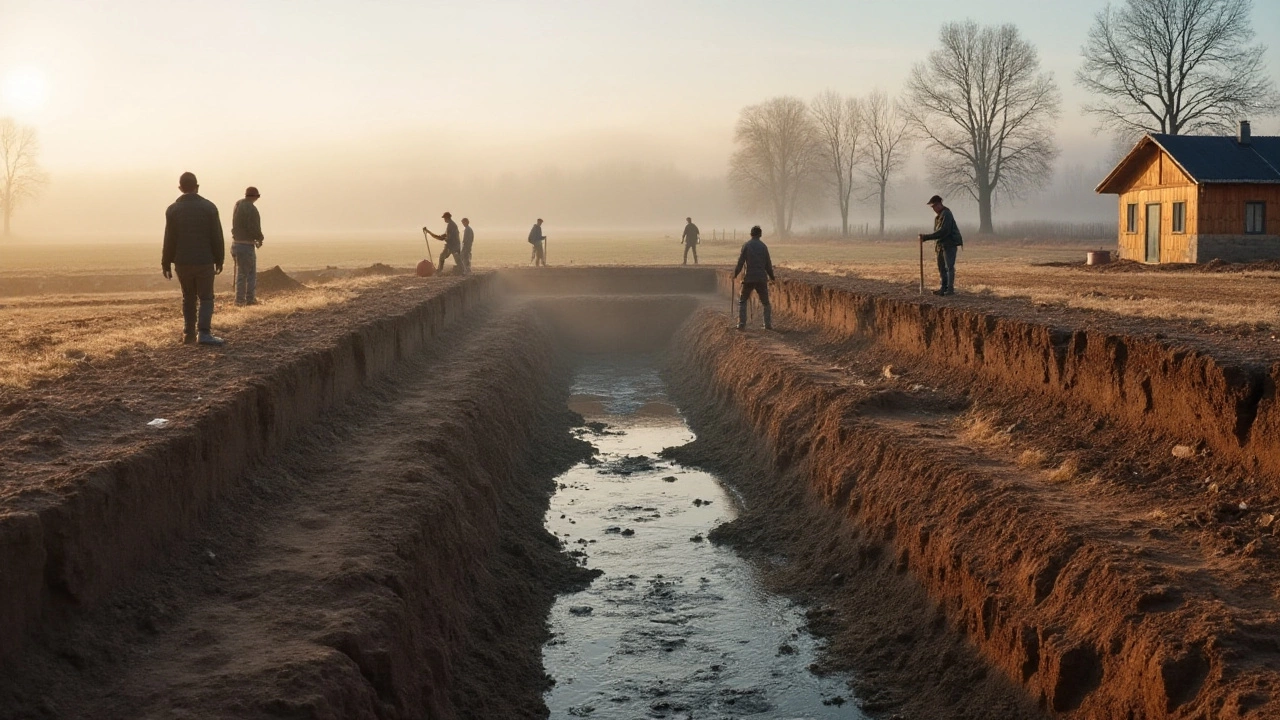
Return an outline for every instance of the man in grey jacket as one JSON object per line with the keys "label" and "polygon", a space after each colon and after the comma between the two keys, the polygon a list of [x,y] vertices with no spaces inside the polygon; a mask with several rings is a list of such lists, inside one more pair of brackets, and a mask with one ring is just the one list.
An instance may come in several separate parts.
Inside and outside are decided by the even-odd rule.
{"label": "man in grey jacket", "polygon": [[259,212],[255,205],[260,196],[258,189],[251,186],[246,189],[244,198],[235,203],[233,214],[231,255],[234,263],[234,283],[236,295],[236,305],[256,305],[256,249],[261,247],[264,240]]}
{"label": "man in grey jacket", "polygon": [[[172,279],[174,265],[182,288],[184,325],[183,343],[222,346],[225,341],[211,334],[214,297],[214,276],[222,272],[225,249],[223,232],[218,211],[214,204],[198,194],[198,183],[194,173],[186,172],[180,176],[179,185],[182,195],[168,207],[162,253],[162,269],[165,279]],[[197,300],[200,308],[197,316]]]}
{"label": "man in grey jacket", "polygon": [[453,256],[455,263],[455,272],[463,274],[466,270],[463,261],[459,230],[457,224],[452,220],[451,213],[447,211],[442,214],[442,218],[446,223],[446,229],[443,235],[428,232],[432,237],[445,242],[445,248],[440,255],[438,267],[440,273],[444,273],[444,262],[448,257]]}
{"label": "man in grey jacket", "polygon": [[747,305],[751,293],[755,292],[760,299],[763,311],[765,329],[772,330],[771,311],[768,289],[768,282],[775,279],[769,251],[761,239],[762,231],[759,226],[753,226],[750,231],[751,237],[742,247],[738,261],[733,274],[734,279],[745,268],[739,304],[739,315],[737,329],[742,330],[746,328]]}
{"label": "man in grey jacket", "polygon": [[461,222],[464,227],[462,241],[462,255],[464,271],[467,275],[471,273],[472,250],[474,241],[474,232],[470,225],[469,218],[464,217]]}

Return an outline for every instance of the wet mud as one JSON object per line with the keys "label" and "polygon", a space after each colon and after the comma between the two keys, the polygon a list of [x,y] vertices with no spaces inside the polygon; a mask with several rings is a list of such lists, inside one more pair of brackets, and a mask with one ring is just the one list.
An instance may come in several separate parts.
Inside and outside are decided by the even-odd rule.
{"label": "wet mud", "polygon": [[577,370],[569,406],[584,412],[589,424],[580,434],[595,447],[596,454],[559,477],[546,523],[582,567],[601,573],[585,590],[560,596],[550,614],[551,637],[542,654],[548,675],[556,682],[545,698],[552,717],[632,718],[860,718],[843,674],[818,677],[807,669],[814,662],[818,642],[807,632],[803,608],[765,588],[757,569],[728,547],[716,545],[707,538],[716,527],[738,516],[737,501],[715,475],[658,457],[664,448],[687,444],[695,438],[666,395],[655,356],[589,358]]}

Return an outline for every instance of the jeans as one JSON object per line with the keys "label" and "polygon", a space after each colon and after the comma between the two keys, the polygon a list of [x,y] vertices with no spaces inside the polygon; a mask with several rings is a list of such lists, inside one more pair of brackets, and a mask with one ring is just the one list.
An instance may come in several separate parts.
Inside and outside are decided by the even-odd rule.
{"label": "jeans", "polygon": [[741,329],[746,326],[748,301],[751,293],[755,292],[759,298],[763,309],[765,328],[771,328],[771,309],[767,282],[747,282],[743,281],[739,303],[739,316],[738,325]]}
{"label": "jeans", "polygon": [[464,271],[469,275],[471,271],[472,243],[464,241],[462,247],[462,256]]}
{"label": "jeans", "polygon": [[541,242],[535,242],[533,245],[533,258],[535,262],[535,266],[544,266],[546,265],[544,244]]}
{"label": "jeans", "polygon": [[692,250],[695,265],[698,264],[697,246],[695,242],[692,244],[685,244],[684,259],[683,264],[687,264],[689,253]]}
{"label": "jeans", "polygon": [[[211,322],[214,306],[214,289],[215,269],[214,265],[189,265],[177,264],[175,269],[182,291],[182,303],[184,322],[184,334],[193,335],[197,330],[201,333],[209,333],[211,329]],[[197,316],[197,300],[199,307]]]}
{"label": "jeans", "polygon": [[941,242],[936,242],[935,250],[941,282],[941,289],[947,291],[954,291],[955,266],[958,246],[952,245],[945,245]]}
{"label": "jeans", "polygon": [[234,264],[234,282],[237,305],[256,302],[256,249],[254,244],[233,242],[231,246],[231,253]]}

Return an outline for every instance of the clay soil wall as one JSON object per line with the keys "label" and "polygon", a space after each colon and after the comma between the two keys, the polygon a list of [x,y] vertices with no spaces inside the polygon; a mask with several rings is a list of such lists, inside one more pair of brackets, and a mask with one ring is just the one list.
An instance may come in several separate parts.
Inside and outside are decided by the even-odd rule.
{"label": "clay soil wall", "polygon": [[272,451],[325,410],[345,400],[365,382],[388,372],[399,360],[418,351],[462,317],[493,301],[500,289],[496,276],[485,274],[430,297],[406,312],[351,329],[338,343],[269,370],[242,391],[221,400],[195,423],[171,429],[143,450],[120,459],[77,470],[65,485],[75,489],[32,506],[0,514],[0,573],[5,591],[0,596],[0,663],[13,660],[32,631],[69,610],[84,610],[130,579],[137,569],[165,553],[174,541],[193,529],[212,502],[235,484],[248,466]]}
{"label": "clay soil wall", "polygon": [[[867,337],[886,347],[949,366],[963,368],[1009,386],[1044,393],[1064,402],[1080,403],[1121,422],[1252,465],[1272,477],[1280,477],[1280,402],[1275,395],[1280,366],[1221,361],[1208,353],[1168,344],[1155,337],[1112,334],[1058,327],[948,306],[942,302],[909,302],[825,286],[821,275],[794,273],[799,279],[782,279],[769,287],[775,309],[839,335]],[[721,292],[729,292],[730,278],[724,272],[719,275]]]}
{"label": "clay soil wall", "polygon": [[[767,344],[728,329],[719,314],[704,311],[677,336],[675,369],[683,405],[696,431],[711,418],[737,417],[774,460],[774,486],[748,493],[747,506],[778,504],[783,482],[843,517],[865,544],[848,553],[860,562],[826,571],[852,573],[877,568],[908,574],[922,585],[950,623],[970,639],[983,656],[1050,713],[1092,718],[1272,717],[1277,700],[1252,694],[1265,668],[1222,641],[1215,598],[1182,598],[1124,548],[1084,533],[1068,515],[1045,511],[1006,478],[967,464],[953,453],[918,446],[888,424],[871,420],[889,410],[872,388],[841,387],[803,361],[769,351]],[[849,329],[874,329],[886,334],[886,342],[906,344],[910,329],[940,337],[969,363],[991,362],[990,345],[972,345],[972,338],[1000,338],[1001,324],[976,326],[928,307],[917,308],[821,295],[820,288],[781,282],[780,304]],[[1034,367],[1058,374],[1051,334],[1007,327],[1010,359],[1028,372]],[[827,554],[840,555],[838,534],[812,541]],[[939,353],[943,343],[915,343],[922,352]],[[1038,365],[1034,341],[1041,338]]]}

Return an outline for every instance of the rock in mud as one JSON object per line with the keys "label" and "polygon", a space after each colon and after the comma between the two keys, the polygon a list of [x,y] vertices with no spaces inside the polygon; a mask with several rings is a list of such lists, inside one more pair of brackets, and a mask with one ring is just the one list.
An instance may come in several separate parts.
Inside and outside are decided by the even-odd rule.
{"label": "rock in mud", "polygon": [[635,531],[631,528],[627,528],[622,530],[620,534],[625,537],[629,537],[634,535]]}
{"label": "rock in mud", "polygon": [[672,483],[677,482],[677,478],[674,476],[667,476],[661,479],[665,482]]}
{"label": "rock in mud", "polygon": [[1172,449],[1172,456],[1180,458],[1189,458],[1195,456],[1195,451],[1191,446],[1185,445],[1175,445]]}
{"label": "rock in mud", "polygon": [[570,614],[577,616],[586,616],[592,614],[594,608],[590,606],[571,606],[569,609]]}
{"label": "rock in mud", "polygon": [[620,459],[605,464],[599,472],[607,474],[615,474],[627,476],[636,473],[654,471],[656,467],[653,460],[646,456],[626,456]]}
{"label": "rock in mud", "polygon": [[703,535],[699,533],[691,537],[690,540],[691,542],[700,543],[704,541]]}

